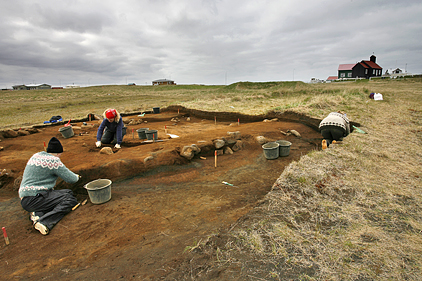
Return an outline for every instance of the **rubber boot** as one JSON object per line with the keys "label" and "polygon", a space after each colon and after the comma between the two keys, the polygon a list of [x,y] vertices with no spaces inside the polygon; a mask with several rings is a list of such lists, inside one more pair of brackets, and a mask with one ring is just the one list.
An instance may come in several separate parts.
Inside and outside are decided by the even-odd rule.
{"label": "rubber boot", "polygon": [[323,150],[327,149],[327,142],[324,138],[324,140],[322,140],[322,148]]}

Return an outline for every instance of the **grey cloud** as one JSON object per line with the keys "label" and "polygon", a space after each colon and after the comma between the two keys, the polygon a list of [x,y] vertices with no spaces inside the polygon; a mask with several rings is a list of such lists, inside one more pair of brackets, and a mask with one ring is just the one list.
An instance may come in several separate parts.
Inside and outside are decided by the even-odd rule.
{"label": "grey cloud", "polygon": [[380,65],[385,68],[408,65],[408,71],[422,72],[421,45],[420,40],[422,28],[422,5],[421,1],[364,0],[340,1],[329,0],[319,1],[269,1],[178,0],[143,1],[131,0],[119,1],[103,0],[84,1],[72,0],[63,2],[46,0],[42,1],[15,0],[0,2],[0,87],[11,87],[14,81],[31,80],[56,84],[65,81],[72,81],[81,85],[125,83],[126,79],[143,84],[159,78],[172,78],[178,83],[223,84],[227,75],[227,83],[239,81],[298,80],[308,81],[312,77],[323,79],[336,74],[339,63],[352,63],[368,58],[374,52]]}

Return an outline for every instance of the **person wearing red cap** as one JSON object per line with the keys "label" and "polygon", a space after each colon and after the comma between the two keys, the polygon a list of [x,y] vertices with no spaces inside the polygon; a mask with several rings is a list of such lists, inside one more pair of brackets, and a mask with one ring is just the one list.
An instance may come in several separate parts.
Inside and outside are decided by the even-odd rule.
{"label": "person wearing red cap", "polygon": [[103,114],[104,119],[97,130],[97,134],[96,138],[97,138],[96,146],[100,148],[102,143],[107,144],[115,144],[115,148],[120,149],[123,137],[126,133],[126,129],[124,126],[122,118],[119,113],[116,109],[106,109]]}

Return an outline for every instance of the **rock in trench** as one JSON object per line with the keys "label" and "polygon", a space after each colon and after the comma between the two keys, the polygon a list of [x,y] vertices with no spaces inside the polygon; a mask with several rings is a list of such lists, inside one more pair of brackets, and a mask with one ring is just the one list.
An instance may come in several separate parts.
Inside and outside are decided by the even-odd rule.
{"label": "rock in trench", "polygon": [[224,147],[225,143],[225,141],[221,139],[217,139],[213,141],[214,145],[216,149],[220,149],[220,148]]}
{"label": "rock in trench", "polygon": [[100,154],[105,154],[109,155],[113,154],[113,152],[112,148],[108,147],[105,147],[100,150]]}

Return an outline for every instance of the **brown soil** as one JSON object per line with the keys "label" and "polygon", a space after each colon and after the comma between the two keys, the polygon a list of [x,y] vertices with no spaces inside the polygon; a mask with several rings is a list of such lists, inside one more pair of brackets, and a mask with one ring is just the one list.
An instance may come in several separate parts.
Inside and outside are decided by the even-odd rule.
{"label": "brown soil", "polygon": [[[1,226],[6,228],[11,245],[1,247],[0,252],[2,279],[13,280],[118,280],[145,280],[172,279],[175,275],[180,279],[190,279],[184,272],[177,273],[180,263],[186,258],[184,251],[222,229],[227,229],[256,205],[270,189],[287,164],[313,149],[318,149],[322,137],[317,130],[318,120],[292,113],[277,114],[272,112],[266,116],[248,116],[232,113],[216,113],[182,109],[178,115],[176,108],[168,108],[157,114],[147,114],[142,119],[144,123],[136,125],[127,125],[128,129],[121,149],[111,155],[99,154],[100,149],[95,147],[95,136],[99,121],[87,122],[89,126],[82,126],[82,119],[72,124],[83,127],[71,138],[65,139],[58,130],[62,124],[37,127],[39,132],[15,138],[3,138],[0,144],[4,148],[1,152],[0,169],[7,169],[8,175],[1,176],[0,203]],[[28,217],[28,213],[21,208],[16,188],[28,160],[34,153],[41,151],[52,136],[59,138],[66,150],[60,159],[69,168],[83,177],[78,184],[70,185],[58,180],[57,188],[71,188],[77,195],[79,202],[87,198],[89,203],[74,210],[55,226],[46,237],[33,229]],[[112,179],[112,199],[105,204],[95,205],[90,202],[83,185],[98,178]],[[261,145],[256,142],[256,136],[263,136],[272,141],[286,139],[292,143],[289,156],[271,160],[265,159]],[[243,150],[219,156],[216,168],[212,140],[221,137],[229,138],[229,132],[240,131]],[[135,130],[143,127],[157,129],[160,142],[143,144]],[[198,144],[202,152],[189,161],[179,155],[184,145]],[[302,137],[282,135],[288,130],[297,130]],[[164,131],[166,125],[168,133],[180,136],[169,140]],[[125,120],[141,118],[136,115],[123,116]],[[278,121],[266,122],[262,120],[278,117]],[[180,122],[171,122],[171,118],[180,118]],[[223,180],[236,186],[223,185]],[[144,163],[144,158],[153,157]]]}

